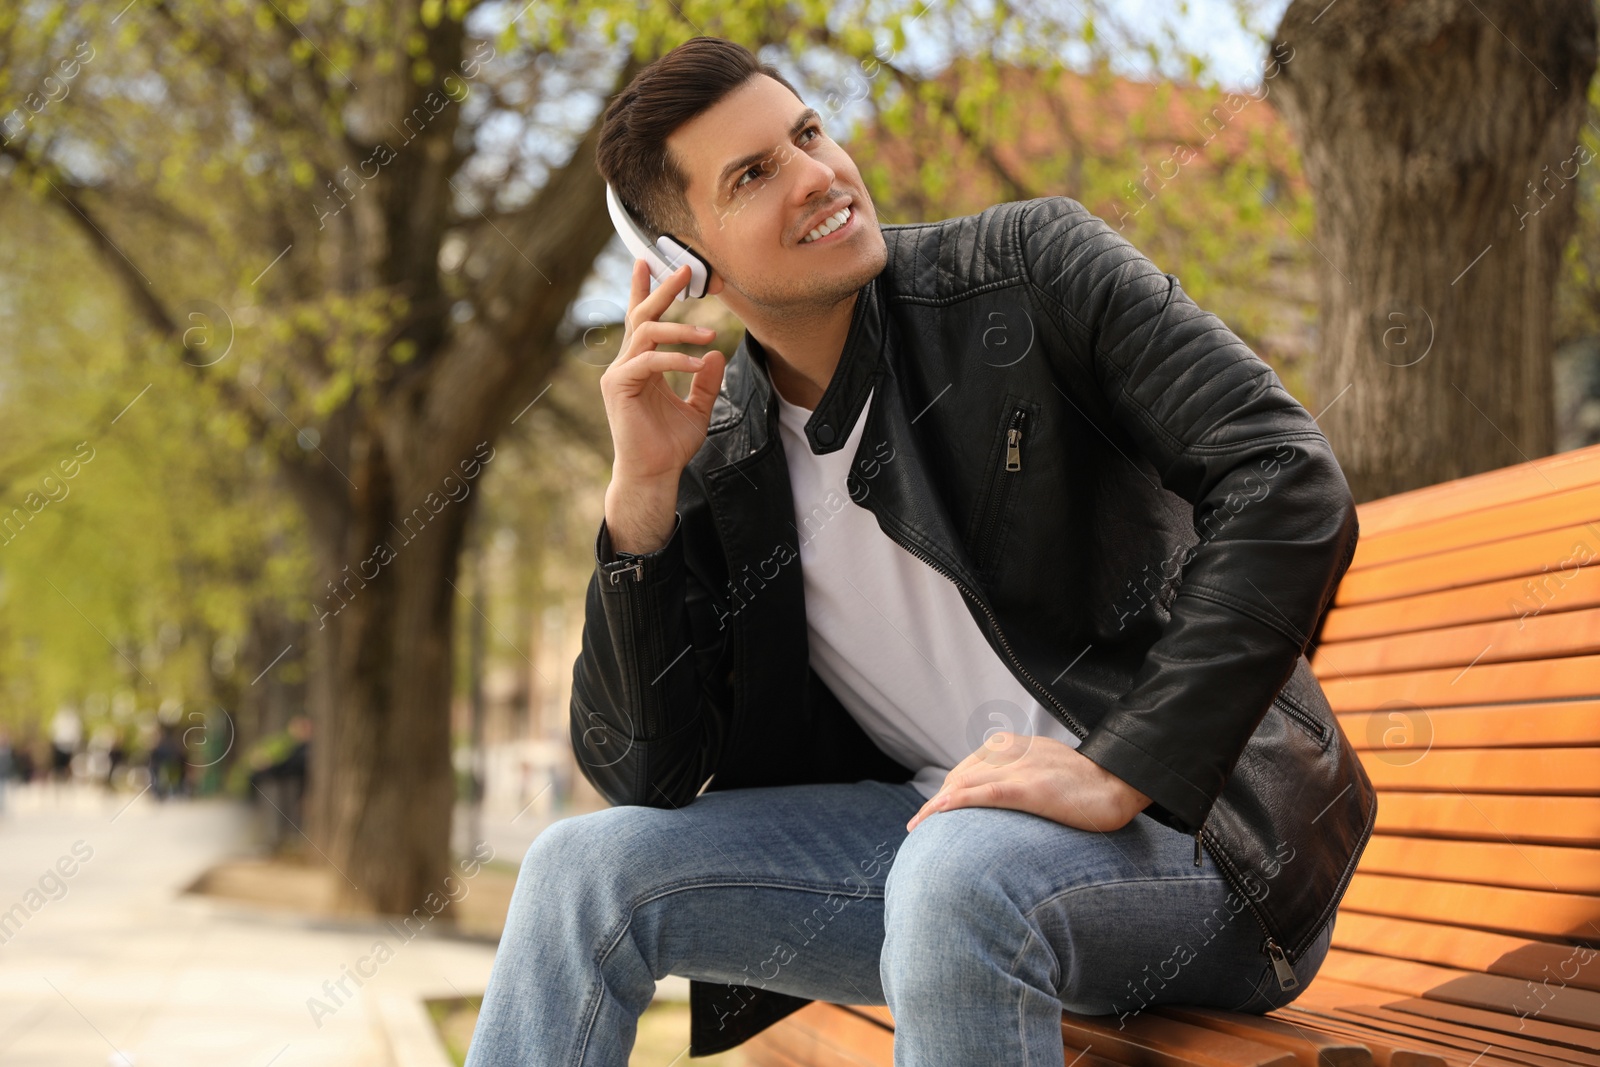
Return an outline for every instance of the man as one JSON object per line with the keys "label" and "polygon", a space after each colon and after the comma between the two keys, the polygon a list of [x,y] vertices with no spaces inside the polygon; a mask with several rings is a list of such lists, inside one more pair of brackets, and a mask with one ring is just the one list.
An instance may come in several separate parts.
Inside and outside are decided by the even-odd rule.
{"label": "man", "polygon": [[[583,774],[615,807],[555,823],[526,856],[468,1064],[623,1064],[659,977],[690,978],[692,1057],[733,1047],[811,1000],[889,1005],[897,1065],[1062,1064],[1061,1008],[1128,1019],[1153,1002],[1261,1012],[1292,1001],[1326,955],[1338,899],[1372,828],[1376,799],[1304,658],[1357,540],[1354,503],[1324,436],[1264,362],[1102,221],[1065,196],[1000,205],[965,219],[881,227],[858,169],[781,75],[729,41],[697,37],[648,67],[609,107],[597,155],[600,172],[652,232],[671,234],[711,266],[709,289],[746,327],[732,359],[660,348],[711,343],[705,332],[661,318],[689,277],[685,268],[654,291],[637,260],[622,350],[600,381],[616,449],[572,695],[572,739]],[[686,400],[665,385],[667,369],[694,374]]]}

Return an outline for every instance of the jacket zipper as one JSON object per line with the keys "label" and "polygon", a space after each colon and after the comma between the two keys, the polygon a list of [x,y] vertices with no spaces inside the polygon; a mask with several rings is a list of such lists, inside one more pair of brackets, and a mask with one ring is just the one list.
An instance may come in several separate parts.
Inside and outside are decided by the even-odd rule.
{"label": "jacket zipper", "polygon": [[1299,708],[1288,699],[1280,695],[1279,706],[1289,715],[1303,724],[1309,732],[1313,734],[1321,744],[1326,744],[1327,738],[1325,727],[1308,713]]}
{"label": "jacket zipper", "polygon": [[[636,584],[643,581],[643,562],[635,557],[628,565],[609,572],[609,580],[615,586],[623,575],[631,572],[636,586],[632,595],[624,591],[624,595],[629,602],[633,633],[637,645],[648,645],[648,634],[644,624],[643,589]],[[636,653],[634,660],[635,686],[640,699],[644,730],[648,736],[654,737],[656,724],[644,688],[640,671],[640,657]]]}
{"label": "jacket zipper", "polygon": [[[1229,878],[1229,882],[1239,892],[1266,936],[1260,951],[1269,956],[1280,990],[1289,990],[1297,987],[1298,981],[1289,965],[1282,948],[1274,939],[1263,915],[1250,895],[1239,888],[1238,884]],[[1226,876],[1234,872],[1231,861],[1213,845],[1213,855]],[[1196,835],[1198,841],[1203,828]]]}
{"label": "jacket zipper", "polygon": [[[918,548],[891,536],[896,543],[943,575],[983,610],[1008,657],[1020,675],[1060,712],[1063,722],[1082,737],[1086,737],[1088,732],[1022,665],[1006,640],[996,617],[984,601],[946,569]],[[1298,983],[1281,948],[1273,938],[1264,917],[1251,898],[1230,875],[1235,875],[1230,861],[1212,843],[1212,851],[1230,885],[1239,892],[1266,936],[1261,951],[1269,956],[1280,990],[1294,989]],[[1204,832],[1204,821],[1196,833],[1196,867],[1199,863],[1201,838]]]}
{"label": "jacket zipper", "polygon": [[1026,410],[1020,408],[1014,413],[1011,424],[1007,432],[1007,450],[1005,471],[1020,471],[1020,455],[1021,423],[1025,420]]}
{"label": "jacket zipper", "polygon": [[1281,947],[1269,936],[1265,943],[1264,949],[1272,960],[1273,967],[1280,989],[1285,990],[1293,989],[1298,985],[1298,981],[1289,965]]}
{"label": "jacket zipper", "polygon": [[[1020,453],[1020,444],[1022,433],[1022,424],[1027,414],[1026,409],[1018,407],[1014,410],[1009,420],[1006,435],[1006,451],[1003,472],[1017,472],[1021,470]],[[976,542],[980,549],[986,546],[991,530],[1001,513],[1005,486],[1003,473],[995,475],[995,482],[985,506],[985,511]]]}
{"label": "jacket zipper", "polygon": [[1088,731],[1041,685],[1037,682],[1016,657],[999,626],[997,618],[983,600],[951,573],[917,547],[892,537],[900,546],[941,574],[982,609],[1012,664],[1021,675],[1052,705],[1060,711],[1064,724],[1082,737],[1087,737]]}

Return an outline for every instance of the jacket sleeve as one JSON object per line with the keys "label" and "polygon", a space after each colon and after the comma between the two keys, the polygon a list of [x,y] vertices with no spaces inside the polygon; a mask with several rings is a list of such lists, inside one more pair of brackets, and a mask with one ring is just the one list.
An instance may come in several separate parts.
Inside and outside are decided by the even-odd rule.
{"label": "jacket sleeve", "polygon": [[1088,373],[1061,377],[1096,382],[1123,440],[1131,440],[1159,471],[1163,487],[1193,504],[1197,543],[1181,558],[1181,579],[1167,624],[1134,677],[1132,684],[1082,742],[1079,752],[1149,796],[1188,834],[1199,830],[1246,745],[1307,646],[1355,550],[1359,530],[1352,495],[1332,449],[1309,412],[1288,393],[1273,370],[1214,315],[1201,309],[1163,272],[1102,220],[1067,196],[1029,201],[1021,216],[1020,240],[1034,301],[1069,341],[1048,358],[1089,362]]}
{"label": "jacket sleeve", "polygon": [[712,772],[715,754],[706,739],[721,733],[708,729],[708,716],[698,683],[687,615],[688,572],[684,564],[680,511],[667,544],[645,555],[615,552],[603,518],[595,542],[595,570],[588,585],[580,655],[574,665],[570,715],[571,740],[581,773],[610,804],[677,808],[692,801]]}

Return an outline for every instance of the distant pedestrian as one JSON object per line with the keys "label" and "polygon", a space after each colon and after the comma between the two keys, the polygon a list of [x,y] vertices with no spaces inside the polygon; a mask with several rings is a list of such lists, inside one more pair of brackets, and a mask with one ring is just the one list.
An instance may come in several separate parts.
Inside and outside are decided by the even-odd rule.
{"label": "distant pedestrian", "polygon": [[75,707],[70,704],[63,704],[58,709],[51,721],[51,774],[58,782],[69,779],[72,760],[82,740],[83,726]]}
{"label": "distant pedestrian", "polygon": [[183,750],[172,727],[162,725],[159,737],[149,756],[149,767],[151,779],[151,790],[157,800],[163,800],[185,791],[185,766],[183,760]]}

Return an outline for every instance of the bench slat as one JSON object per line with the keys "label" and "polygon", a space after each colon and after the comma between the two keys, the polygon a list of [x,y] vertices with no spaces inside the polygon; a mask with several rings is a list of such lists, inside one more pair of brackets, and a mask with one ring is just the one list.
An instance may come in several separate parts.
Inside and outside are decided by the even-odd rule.
{"label": "bench slat", "polygon": [[[1304,988],[1291,1006],[1332,1010],[1347,1004],[1362,1004],[1379,1007],[1399,999],[1399,995],[1387,990],[1382,990],[1361,984],[1342,981],[1320,971],[1311,983]],[[1281,1009],[1268,1013],[1269,1017],[1279,1015]]]}
{"label": "bench slat", "polygon": [[1581,571],[1583,561],[1600,559],[1600,536],[1594,523],[1576,523],[1568,526],[1481,545],[1443,551],[1435,554],[1348,572],[1340,581],[1333,605],[1357,604],[1482,583],[1490,580],[1560,572],[1571,578]]}
{"label": "bench slat", "polygon": [[1336,607],[1328,613],[1320,640],[1326,644],[1387,634],[1422,631],[1465,623],[1518,618],[1528,614],[1547,614],[1600,606],[1600,566],[1583,566],[1569,578],[1563,573],[1506,578],[1411,596]]}
{"label": "bench slat", "polygon": [[1497,965],[1497,961],[1529,943],[1522,938],[1450,925],[1340,909],[1332,944],[1340,949],[1405,958],[1462,970],[1488,971]]}
{"label": "bench slat", "polygon": [[1545,984],[1565,985],[1600,993],[1600,949],[1532,942],[1498,961],[1488,972]]}
{"label": "bench slat", "polygon": [[873,1021],[884,1027],[892,1029],[894,1025],[892,1015],[887,1006],[877,1005],[849,1005],[846,1009],[862,1017]]}
{"label": "bench slat", "polygon": [[1319,972],[1341,981],[1368,986],[1404,996],[1421,996],[1428,990],[1445,982],[1466,975],[1463,970],[1349,951],[1330,947]]}
{"label": "bench slat", "polygon": [[1600,993],[1600,957],[1593,951],[1545,941],[1535,941],[1458,926],[1341,910],[1335,930],[1334,946],[1355,951],[1402,957],[1468,971],[1478,971],[1539,984],[1567,985]]}
{"label": "bench slat", "polygon": [[781,1057],[802,1067],[893,1067],[893,1035],[891,1030],[842,1007],[821,1002],[814,1002],[780,1020],[739,1048],[743,1053],[769,1056],[767,1061],[757,1060],[758,1067],[790,1067]]}
{"label": "bench slat", "polygon": [[1529,499],[1507,507],[1454,515],[1440,515],[1430,521],[1371,538],[1363,533],[1349,569],[1355,571],[1402,561],[1420,559],[1442,552],[1499,542],[1557,529],[1592,523],[1600,518],[1600,483],[1593,483],[1546,496]]}
{"label": "bench slat", "polygon": [[1440,516],[1434,519],[1378,536],[1359,538],[1357,551],[1350,566],[1351,571],[1431,554],[1446,550],[1477,545],[1600,519],[1600,483],[1591,483],[1485,511]]}
{"label": "bench slat", "polygon": [[1431,521],[1442,515],[1457,515],[1477,511],[1484,511],[1600,481],[1600,445],[1592,445],[1519,464],[1424,487],[1358,505],[1362,539],[1382,537],[1409,526]]}
{"label": "bench slat", "polygon": [[1423,707],[1477,705],[1498,702],[1524,702],[1536,699],[1600,697],[1600,654],[1518,663],[1480,663],[1467,669],[1449,668],[1370,676],[1318,678],[1334,711],[1376,711],[1397,701],[1407,701]]}
{"label": "bench slat", "polygon": [[1509,1042],[1495,1042],[1493,1033],[1482,1036],[1466,1028],[1442,1032],[1435,1021],[1433,1026],[1422,1025],[1428,1021],[1421,1017],[1388,1012],[1381,1009],[1354,1010],[1341,1007],[1330,1013],[1331,1018],[1319,1019],[1316,1024],[1339,1029],[1352,1035],[1370,1035],[1369,1040],[1403,1042],[1410,1048],[1441,1055],[1454,1064],[1474,1063],[1481,1066],[1488,1059],[1531,1067],[1575,1067],[1571,1062],[1551,1054],[1551,1048],[1535,1053],[1513,1047]]}
{"label": "bench slat", "polygon": [[[1422,1032],[1440,1033],[1469,1041],[1470,1048],[1481,1049],[1490,1047],[1507,1049],[1507,1053],[1523,1056],[1538,1056],[1556,1067],[1573,1063],[1581,1067],[1600,1067],[1600,1056],[1549,1041],[1539,1041],[1515,1030],[1518,1019],[1491,1011],[1483,1013],[1500,1021],[1498,1027],[1490,1029],[1419,1013],[1398,1013],[1389,1009],[1351,1005],[1338,1010],[1358,1019],[1373,1019],[1374,1024],[1386,1024],[1399,1016]],[[1575,1033],[1582,1033],[1575,1027],[1562,1027]],[[1428,1003],[1417,998],[1418,1003]]]}
{"label": "bench slat", "polygon": [[1592,1031],[1549,1021],[1539,1017],[1520,1018],[1500,1012],[1423,998],[1406,998],[1384,1005],[1387,1010],[1409,1013],[1423,1017],[1465,1023],[1484,1029],[1536,1039],[1556,1048],[1588,1058],[1594,1053],[1595,1047]]}
{"label": "bench slat", "polygon": [[1600,801],[1586,797],[1523,797],[1489,794],[1470,796],[1459,793],[1419,793],[1393,792],[1380,797],[1375,828],[1378,833],[1566,845],[1593,848],[1600,844]]}
{"label": "bench slat", "polygon": [[[1382,1027],[1365,1024],[1340,1013],[1336,1009],[1302,1008],[1299,1000],[1280,1011],[1282,1016],[1301,1026],[1319,1029],[1365,1043],[1372,1052],[1375,1062],[1383,1067],[1463,1067],[1471,1060],[1455,1048],[1428,1040],[1429,1035],[1410,1034],[1402,1026]],[[1488,1060],[1502,1067],[1507,1067],[1514,1062],[1485,1055],[1473,1067],[1490,1067]]]}
{"label": "bench slat", "polygon": [[1554,1046],[1543,1046],[1536,1042],[1511,1040],[1503,1033],[1440,1020],[1417,1014],[1404,1014],[1384,1009],[1354,1006],[1337,1009],[1339,1014],[1348,1018],[1356,1027],[1372,1027],[1387,1033],[1402,1033],[1420,1041],[1430,1041],[1460,1050],[1463,1054],[1474,1057],[1485,1053],[1535,1067],[1593,1067],[1567,1057],[1583,1055]]}
{"label": "bench slat", "polygon": [[1358,870],[1341,901],[1340,909],[1487,929],[1535,938],[1563,938],[1594,933],[1593,924],[1600,925],[1600,896],[1542,891],[1392,876]]}
{"label": "bench slat", "polygon": [[1393,791],[1442,791],[1456,788],[1468,793],[1499,793],[1529,796],[1600,796],[1600,747],[1480,749],[1438,749],[1424,753],[1402,752],[1403,762],[1388,750],[1361,752],[1362,763],[1374,785],[1386,796]]}
{"label": "bench slat", "polygon": [[1550,1022],[1585,1028],[1593,1032],[1593,1047],[1600,1048],[1600,994],[1568,986],[1553,991],[1554,995],[1541,997],[1538,989],[1526,982],[1488,974],[1467,974],[1428,990],[1422,995],[1426,999],[1509,1013],[1516,1018],[1531,1016]]}
{"label": "bench slat", "polygon": [[1600,895],[1600,865],[1589,850],[1530,844],[1513,845],[1502,841],[1467,841],[1382,834],[1373,834],[1362,855],[1358,871],[1363,874],[1381,874],[1566,893]]}
{"label": "bench slat", "polygon": [[1159,1006],[1149,1009],[1162,1016],[1197,1026],[1202,1026],[1276,1047],[1293,1054],[1299,1067],[1373,1067],[1374,1061],[1371,1051],[1361,1042],[1315,1030],[1308,1030],[1275,1018],[1199,1008],[1172,1006]]}
{"label": "bench slat", "polygon": [[1393,752],[1396,760],[1407,758],[1403,746],[1427,745],[1433,749],[1572,745],[1577,746],[1600,745],[1600,700],[1571,701],[1432,708],[1427,709],[1426,737],[1417,737],[1417,724],[1391,712],[1339,712],[1339,725],[1357,750],[1384,750]]}
{"label": "bench slat", "polygon": [[1073,1047],[1091,1048],[1108,1058],[1140,1067],[1180,1067],[1186,1063],[1204,1067],[1295,1067],[1295,1054],[1268,1044],[1142,1012],[1129,1021],[1113,1016],[1084,1016],[1069,1012],[1064,1014],[1062,1025],[1064,1043]]}
{"label": "bench slat", "polygon": [[1319,677],[1341,677],[1513,661],[1543,660],[1556,657],[1600,653],[1600,608],[1556,612],[1506,620],[1447,627],[1424,632],[1386,636],[1318,645],[1313,669]]}
{"label": "bench slat", "polygon": [[[740,1047],[738,1051],[742,1054],[742,1062],[750,1067],[841,1067],[839,1059],[835,1056],[823,1059],[816,1058],[798,1059],[791,1055],[782,1040],[782,1032],[767,1031],[758,1035]],[[843,1067],[854,1067],[846,1063]]]}

